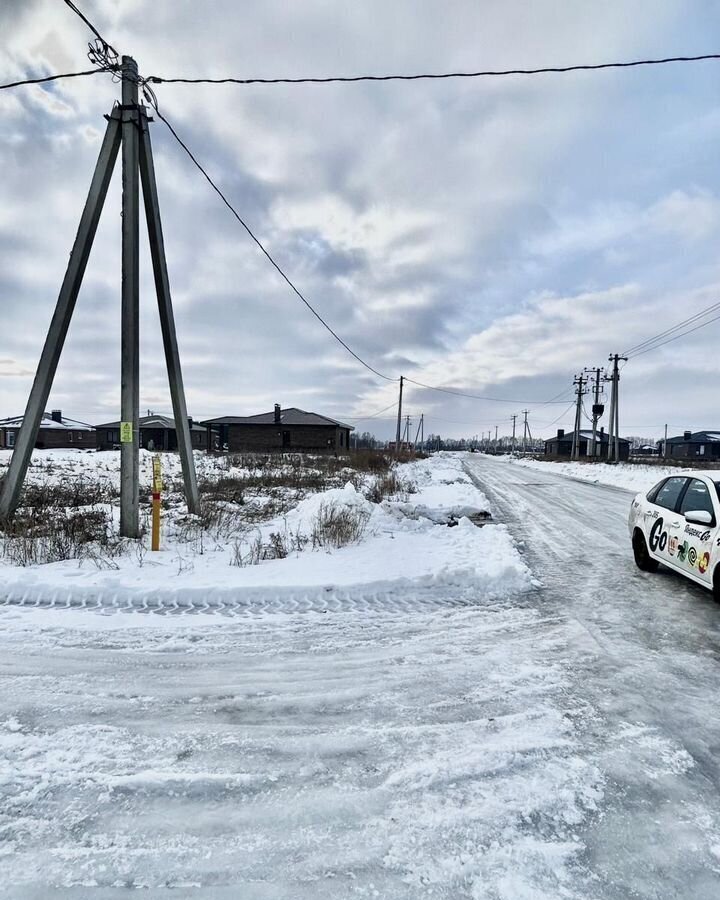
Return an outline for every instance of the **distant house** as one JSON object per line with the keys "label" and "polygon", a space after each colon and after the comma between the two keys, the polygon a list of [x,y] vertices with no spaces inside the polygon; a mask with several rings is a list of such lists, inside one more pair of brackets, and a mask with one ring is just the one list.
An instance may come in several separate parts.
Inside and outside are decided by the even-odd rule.
{"label": "distant house", "polygon": [[[665,458],[683,459],[692,458],[717,460],[720,456],[720,430],[716,431],[702,431],[696,432],[686,431],[680,436],[667,438]],[[661,452],[663,443],[661,440],[658,444]]]}
{"label": "distant house", "polygon": [[[558,429],[556,436],[544,441],[544,452],[546,456],[563,457],[571,457],[574,432],[565,433],[564,429]],[[580,458],[586,458],[589,454],[592,458],[593,452],[588,449],[592,447],[592,430],[580,430],[578,434]],[[608,450],[608,434],[601,428],[596,435],[596,451],[594,455],[601,458],[607,458]],[[620,459],[628,460],[630,451],[630,442],[623,438],[619,438],[619,451]]]}
{"label": "distant house", "polygon": [[[145,449],[157,451],[177,451],[178,444],[174,418],[155,414],[150,414],[139,419],[140,447]],[[96,425],[97,450],[110,450],[120,448],[120,421]],[[205,429],[190,419],[191,442],[194,449],[203,449],[205,437]]]}
{"label": "distant house", "polygon": [[[45,413],[42,417],[35,445],[39,449],[64,448],[95,449],[95,436],[94,429],[88,424],[63,417],[61,410],[54,410],[50,413]],[[24,417],[20,416],[0,420],[0,447],[11,449],[15,446]]]}
{"label": "distant house", "polygon": [[246,417],[226,416],[207,420],[201,423],[206,429],[206,445],[208,450],[227,450],[231,452],[345,452],[349,449],[350,435],[353,427],[319,414],[295,408],[282,409],[276,403],[274,411]]}

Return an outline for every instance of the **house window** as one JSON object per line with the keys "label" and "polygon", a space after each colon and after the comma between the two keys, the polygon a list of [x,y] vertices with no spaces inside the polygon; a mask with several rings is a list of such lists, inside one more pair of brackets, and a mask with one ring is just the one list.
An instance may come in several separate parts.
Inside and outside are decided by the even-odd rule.
{"label": "house window", "polygon": [[113,432],[109,429],[106,434],[106,438],[108,442],[112,442],[113,440]]}
{"label": "house window", "polygon": [[282,431],[282,448],[289,448],[291,445],[291,431]]}
{"label": "house window", "polygon": [[340,448],[344,447],[344,441],[345,435],[343,431],[340,431]]}
{"label": "house window", "polygon": [[69,432],[68,437],[69,442],[73,442],[73,432]]}
{"label": "house window", "polygon": [[15,431],[7,431],[7,447],[11,448],[15,446]]}

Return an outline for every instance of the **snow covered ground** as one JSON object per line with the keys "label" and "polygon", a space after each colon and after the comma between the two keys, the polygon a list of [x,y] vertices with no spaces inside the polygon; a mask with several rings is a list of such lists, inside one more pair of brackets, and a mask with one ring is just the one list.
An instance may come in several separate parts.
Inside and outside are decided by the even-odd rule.
{"label": "snow covered ground", "polygon": [[670,475],[677,475],[690,470],[674,466],[627,463],[609,464],[603,463],[555,462],[518,457],[500,456],[495,459],[514,465],[555,473],[593,483],[599,483],[619,487],[634,492],[647,491],[660,480]]}
{"label": "snow covered ground", "polygon": [[[173,511],[160,553],[145,553],[148,539],[116,556],[93,555],[90,559],[70,559],[43,565],[19,566],[0,560],[0,600],[31,603],[50,600],[73,605],[213,606],[301,603],[318,608],[334,602],[336,591],[372,594],[401,585],[473,584],[479,596],[496,597],[528,587],[530,576],[504,526],[477,527],[466,516],[488,512],[487,500],[463,470],[461,456],[444,455],[399,466],[400,479],[409,489],[375,504],[365,497],[362,486],[347,482],[344,486],[285,498],[290,509],[263,522],[204,532],[180,510]],[[116,485],[118,477],[118,454],[58,451],[39,456],[31,472],[37,482],[83,472],[88,479],[107,479]],[[346,515],[358,526],[358,537],[346,546],[335,547],[320,527],[327,516]],[[210,468],[218,462],[199,454],[198,461],[201,477],[228,475]],[[143,454],[143,477],[149,485],[151,474],[151,454]],[[279,544],[285,557],[260,559],[257,548],[271,556]],[[166,466],[178,467],[177,457],[167,456]],[[240,508],[227,512],[242,515]]]}
{"label": "snow covered ground", "polygon": [[[720,893],[720,807],[715,753],[720,727],[708,712],[719,689],[720,627],[700,588],[635,573],[627,548],[625,494],[544,475],[528,486],[497,461],[443,454],[401,470],[418,488],[367,508],[363,484],[335,486],[328,495],[308,493],[283,514],[289,529],[308,528],[325,502],[370,513],[360,540],[339,550],[306,546],[289,557],[240,568],[229,565],[227,547],[195,552],[192,571],[165,563],[152,594],[133,581],[154,567],[129,558],[113,573],[65,563],[27,568],[18,574],[28,599],[0,604],[0,893],[18,900],[55,896],[64,900],[122,898],[143,889],[149,897],[267,900],[338,900],[344,898],[463,900],[714,900]],[[546,586],[533,581],[505,525],[434,524],[489,509],[487,499],[462,468],[475,472]],[[67,569],[81,572],[64,600],[54,603]],[[90,583],[93,577],[119,579],[104,592]],[[213,587],[211,573],[233,582]]]}

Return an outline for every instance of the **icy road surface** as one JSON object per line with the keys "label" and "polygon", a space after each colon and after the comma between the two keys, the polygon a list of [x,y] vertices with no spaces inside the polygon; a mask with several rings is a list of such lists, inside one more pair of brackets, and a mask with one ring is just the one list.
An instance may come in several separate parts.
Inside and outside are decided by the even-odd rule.
{"label": "icy road surface", "polygon": [[709,594],[668,573],[643,575],[632,564],[625,524],[630,494],[469,456],[467,464],[494,505],[495,517],[509,524],[542,586],[504,599],[480,602],[470,589],[438,587],[343,602],[325,613],[259,609],[239,617],[98,612],[0,607],[0,893],[16,898],[120,898],[144,889],[144,896],[301,900],[308,898],[486,898],[490,900],[714,899],[720,896],[720,717],[720,611]]}

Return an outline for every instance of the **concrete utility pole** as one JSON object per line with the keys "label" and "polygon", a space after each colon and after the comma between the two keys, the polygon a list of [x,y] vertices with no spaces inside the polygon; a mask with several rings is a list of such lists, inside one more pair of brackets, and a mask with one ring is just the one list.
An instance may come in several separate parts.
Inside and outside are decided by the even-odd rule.
{"label": "concrete utility pole", "polygon": [[107,128],[65,275],[26,408],[20,432],[0,494],[0,519],[11,519],[19,502],[20,494],[71,320],[117,156],[122,143],[122,187],[121,422],[121,533],[129,538],[139,535],[139,265],[139,177],[143,182],[143,193],[179,451],[181,458],[188,509],[196,513],[198,505],[197,485],[163,241],[153,162],[145,109],[138,104],[138,72],[136,62],[130,57],[122,57],[122,106],[115,108],[107,118]]}
{"label": "concrete utility pole", "polygon": [[[421,434],[423,425],[423,414],[421,414],[416,433],[413,443],[413,452],[416,452],[418,444],[418,439]],[[422,448],[422,442],[421,444],[421,450]]]}
{"label": "concrete utility pole", "polygon": [[495,445],[494,449],[497,454],[498,444],[498,427],[496,424],[495,429]]}
{"label": "concrete utility pole", "polygon": [[517,414],[511,416],[512,422],[512,446],[511,448],[513,452],[516,450],[516,422]]}
{"label": "concrete utility pole", "polygon": [[588,446],[587,456],[598,456],[597,439],[597,431],[598,421],[604,411],[604,407],[599,402],[601,374],[605,371],[599,367],[587,368],[584,371],[589,374],[595,373],[594,400],[592,411],[592,447]]}
{"label": "concrete utility pole", "polygon": [[528,422],[527,418],[529,410],[522,411],[524,418],[523,438],[522,443],[522,450],[523,456],[526,452],[527,442],[527,437],[529,430]]}
{"label": "concrete utility pole", "polygon": [[663,458],[667,458],[667,436],[668,426],[669,425],[665,424],[664,429],[663,452]]}
{"label": "concrete utility pole", "polygon": [[402,412],[403,386],[404,378],[401,374],[400,378],[399,393],[398,409],[396,435],[396,456],[400,455],[401,432]]}
{"label": "concrete utility pole", "polygon": [[139,141],[140,129],[138,99],[138,69],[134,58],[122,56],[122,280],[121,303],[121,350],[120,501],[120,531],[123,536],[137,538],[139,534]]}
{"label": "concrete utility pole", "polygon": [[612,383],[608,449],[607,459],[616,462],[620,461],[619,440],[619,373],[618,362],[627,360],[615,353],[609,357],[609,361],[613,363],[612,373],[610,379]]}
{"label": "concrete utility pole", "polygon": [[580,433],[582,421],[582,399],[585,392],[584,389],[585,380],[582,373],[576,376],[573,383],[576,387],[577,401],[576,405],[575,424],[573,433],[571,455],[571,459],[575,460],[580,458]]}

